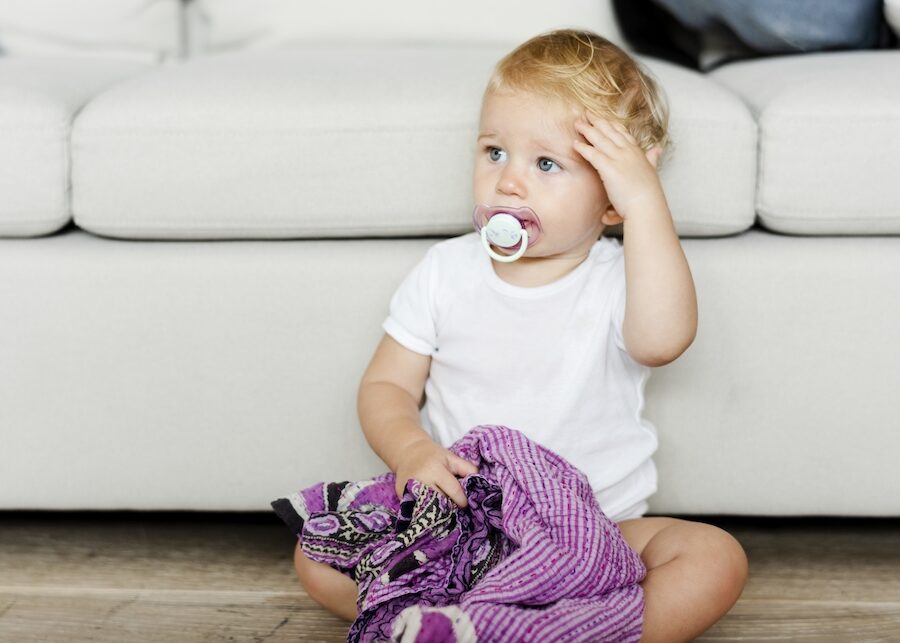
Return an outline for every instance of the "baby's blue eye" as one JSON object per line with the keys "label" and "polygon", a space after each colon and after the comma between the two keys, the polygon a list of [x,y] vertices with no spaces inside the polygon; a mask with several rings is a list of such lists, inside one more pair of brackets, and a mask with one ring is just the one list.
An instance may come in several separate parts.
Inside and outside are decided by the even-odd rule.
{"label": "baby's blue eye", "polygon": [[[549,163],[558,167],[559,167],[555,162],[545,157],[538,160],[539,167],[541,167],[541,162],[545,161]],[[543,167],[540,169],[544,169]]]}

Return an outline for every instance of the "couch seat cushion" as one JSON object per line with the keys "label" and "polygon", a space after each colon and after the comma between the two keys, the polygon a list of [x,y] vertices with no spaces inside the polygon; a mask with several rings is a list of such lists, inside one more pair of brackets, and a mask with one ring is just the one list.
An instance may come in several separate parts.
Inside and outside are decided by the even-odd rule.
{"label": "couch seat cushion", "polygon": [[[438,238],[199,242],[106,240],[74,228],[40,239],[0,239],[0,509],[268,510],[272,494],[324,480],[357,480],[386,470],[361,433],[356,406],[358,384],[381,336],[391,294]],[[700,331],[691,347],[674,363],[654,370],[646,384],[645,416],[658,430],[658,492],[649,499],[651,514],[689,514],[898,516],[900,433],[897,429],[900,349],[900,237],[795,237],[755,229],[718,239],[685,239],[682,243],[697,285]]]}
{"label": "couch seat cushion", "polygon": [[738,93],[752,109],[760,127],[759,182],[757,193],[757,211],[762,225],[774,231],[799,234],[900,234],[900,187],[898,161],[900,150],[900,51],[881,50],[877,51],[832,52],[774,57],[726,65],[710,73],[711,78]]}

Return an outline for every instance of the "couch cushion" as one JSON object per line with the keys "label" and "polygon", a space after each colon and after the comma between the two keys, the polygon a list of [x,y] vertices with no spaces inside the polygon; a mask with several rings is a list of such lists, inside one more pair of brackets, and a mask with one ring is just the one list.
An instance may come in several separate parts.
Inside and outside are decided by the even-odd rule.
{"label": "couch cushion", "polygon": [[554,2],[534,0],[457,0],[452,3],[423,2],[419,0],[393,0],[386,4],[367,0],[309,3],[292,0],[193,0],[186,5],[189,47],[193,53],[209,53],[239,48],[244,50],[270,46],[291,41],[315,42],[340,40],[351,43],[374,42],[401,44],[426,44],[438,41],[446,43],[516,44],[542,31],[560,27],[573,27],[590,29],[621,45],[622,38],[615,18],[611,0],[565,0]]}
{"label": "couch cushion", "polygon": [[182,11],[181,0],[0,0],[0,53],[16,56],[31,56],[100,57],[152,64],[183,55],[181,15]]}
{"label": "couch cushion", "polygon": [[900,142],[900,50],[833,52],[775,57],[726,65],[710,73],[710,77],[739,94],[751,108],[760,127],[759,180],[756,208],[762,224],[773,231],[801,234],[881,234],[900,233],[900,182],[898,178]]}
{"label": "couch cushion", "polygon": [[71,219],[69,196],[69,133],[72,117],[93,94],[124,78],[146,70],[148,65],[111,60],[73,60],[58,58],[0,57],[0,186],[0,236],[29,236],[45,234],[59,229]]}
{"label": "couch cushion", "polygon": [[[389,236],[462,233],[471,229],[471,179],[481,95],[492,67],[508,48],[445,46],[385,46],[351,44],[296,46],[206,56],[160,69],[102,93],[79,114],[73,129],[73,211],[76,224],[98,234],[127,238],[199,238]],[[661,172],[681,234],[714,235],[736,233],[752,225],[756,138],[754,121],[739,99],[701,75],[662,61],[647,61],[660,78],[673,103],[672,130],[676,145],[672,163]]]}
{"label": "couch cushion", "polygon": [[757,126],[744,104],[701,74],[681,66],[646,56],[637,56],[659,80],[670,102],[670,129],[673,145],[665,165],[659,172],[678,232],[682,236],[710,237],[734,234],[747,230],[753,225],[757,157]]}

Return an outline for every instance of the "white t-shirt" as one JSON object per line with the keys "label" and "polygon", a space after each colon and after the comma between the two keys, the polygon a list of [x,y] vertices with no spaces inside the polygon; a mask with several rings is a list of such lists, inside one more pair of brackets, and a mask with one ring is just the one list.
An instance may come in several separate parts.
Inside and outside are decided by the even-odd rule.
{"label": "white t-shirt", "polygon": [[519,287],[502,280],[496,273],[476,231],[436,243],[404,279],[392,297],[383,329],[407,349],[432,357],[420,423],[436,442],[447,448],[476,424],[495,424],[514,428],[559,454],[587,475],[603,512],[614,521],[640,516],[647,508],[646,499],[656,491],[657,473],[651,456],[658,447],[656,427],[640,416],[644,405],[644,386],[651,369],[633,360],[625,349],[622,333],[625,305],[624,249],[620,240],[602,236],[593,246],[587,259],[560,279],[539,287]]}

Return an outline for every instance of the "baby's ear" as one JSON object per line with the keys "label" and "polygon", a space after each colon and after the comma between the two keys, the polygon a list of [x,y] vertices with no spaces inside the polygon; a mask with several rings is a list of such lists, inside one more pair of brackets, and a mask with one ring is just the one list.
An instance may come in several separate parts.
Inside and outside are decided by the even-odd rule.
{"label": "baby's ear", "polygon": [[649,161],[654,168],[657,168],[659,159],[662,154],[663,150],[659,145],[654,145],[651,149],[647,151],[646,155]]}
{"label": "baby's ear", "polygon": [[606,226],[612,226],[623,222],[624,218],[618,214],[613,205],[609,204],[606,210],[601,216],[601,222]]}

